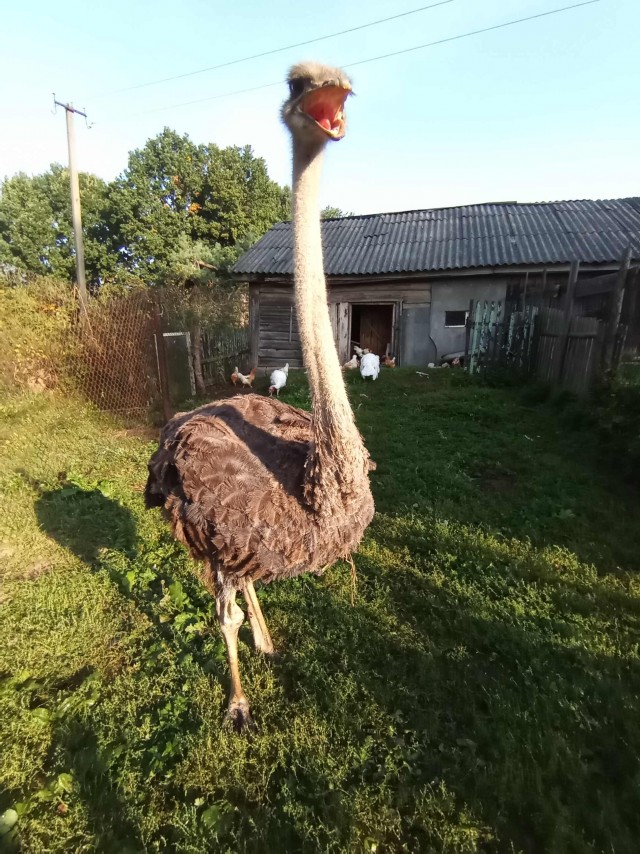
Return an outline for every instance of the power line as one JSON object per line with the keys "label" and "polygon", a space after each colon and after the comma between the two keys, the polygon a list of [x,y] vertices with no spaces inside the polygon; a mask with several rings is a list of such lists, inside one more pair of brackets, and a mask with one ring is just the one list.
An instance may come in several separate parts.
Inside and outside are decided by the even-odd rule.
{"label": "power line", "polygon": [[127,87],[106,94],[101,97],[123,93],[197,75],[279,53],[291,49],[334,38],[338,36],[355,32],[367,28],[375,26],[453,2],[455,0],[440,0],[434,3],[378,20],[360,25],[334,33],[252,55],[232,60],[212,66]]}
{"label": "power line", "polygon": [[584,0],[582,2],[518,19],[465,33],[409,48],[348,64],[343,67],[348,68],[375,61],[446,43],[475,35],[492,31],[540,18],[599,2],[601,0]]}
{"label": "power line", "polygon": [[[149,114],[192,105],[204,102],[220,99],[282,85],[283,81],[279,80],[270,83],[210,96],[203,98],[171,105],[164,106],[129,114],[129,117]],[[596,3],[596,0],[591,1]]]}
{"label": "power line", "polygon": [[[525,17],[456,35],[420,45],[341,65],[345,69],[432,47],[447,43],[541,18],[600,2],[600,0],[583,0],[581,2]],[[130,117],[144,115],[193,105],[282,85],[283,81],[279,80],[273,82],[230,92],[213,95],[198,99],[136,112],[131,114]]]}

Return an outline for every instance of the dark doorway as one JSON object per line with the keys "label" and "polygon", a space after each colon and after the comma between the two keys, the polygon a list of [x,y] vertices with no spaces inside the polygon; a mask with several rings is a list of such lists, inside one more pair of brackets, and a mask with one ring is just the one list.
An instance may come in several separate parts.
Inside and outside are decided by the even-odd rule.
{"label": "dark doorway", "polygon": [[380,356],[384,355],[387,351],[391,352],[393,337],[393,305],[360,305],[354,304],[351,308],[351,353],[353,353],[353,343]]}

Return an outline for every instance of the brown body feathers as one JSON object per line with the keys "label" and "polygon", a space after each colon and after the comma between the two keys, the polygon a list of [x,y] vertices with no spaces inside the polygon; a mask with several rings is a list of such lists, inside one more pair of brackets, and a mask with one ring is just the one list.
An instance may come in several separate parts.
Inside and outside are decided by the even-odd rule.
{"label": "brown body feathers", "polygon": [[306,571],[317,572],[339,558],[348,556],[357,546],[374,512],[369,489],[357,490],[344,504],[344,512],[323,513],[309,503],[304,494],[305,466],[312,447],[312,423],[310,414],[280,401],[250,394],[211,403],[189,413],[176,415],[163,429],[159,448],[151,458],[145,497],[148,507],[163,506],[176,538],[187,546],[194,557],[217,565],[228,585],[240,589],[246,577],[267,583],[275,579],[291,577]]}

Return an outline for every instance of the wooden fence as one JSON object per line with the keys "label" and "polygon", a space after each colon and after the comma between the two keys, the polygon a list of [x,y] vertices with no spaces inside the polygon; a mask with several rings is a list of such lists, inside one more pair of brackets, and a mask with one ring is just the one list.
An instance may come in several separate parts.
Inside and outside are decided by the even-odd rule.
{"label": "wooden fence", "polygon": [[465,363],[469,372],[475,375],[497,367],[517,370],[524,374],[534,376],[541,381],[568,390],[577,395],[584,396],[593,388],[601,364],[604,336],[604,324],[596,318],[569,316],[563,310],[527,306],[522,310],[506,313],[502,302],[479,302],[471,305],[467,325],[467,342]]}
{"label": "wooden fence", "polygon": [[597,378],[598,367],[601,359],[604,327],[599,319],[575,316],[566,320],[564,311],[546,308],[540,311],[537,318],[536,343],[536,352],[534,369],[536,377],[542,381],[560,387],[580,396],[588,394]]}
{"label": "wooden fence", "polygon": [[508,367],[526,372],[530,370],[533,351],[533,336],[535,319],[538,309],[532,306],[527,306],[521,311],[506,312],[502,302],[491,301],[472,301],[468,317],[466,343],[465,364],[470,373],[478,373],[489,367]]}
{"label": "wooden fence", "polygon": [[206,386],[213,386],[229,380],[230,375],[236,367],[242,372],[248,373],[252,367],[248,363],[250,353],[249,336],[249,328],[231,329],[233,330],[206,330],[202,332],[202,368],[203,378]]}

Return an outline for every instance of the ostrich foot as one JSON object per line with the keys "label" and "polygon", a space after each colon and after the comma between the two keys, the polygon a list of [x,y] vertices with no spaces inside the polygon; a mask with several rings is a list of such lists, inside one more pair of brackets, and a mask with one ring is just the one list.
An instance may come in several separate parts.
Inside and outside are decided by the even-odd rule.
{"label": "ostrich foot", "polygon": [[252,725],[249,705],[241,685],[238,660],[238,646],[237,641],[239,629],[244,619],[244,614],[235,601],[236,594],[232,588],[226,587],[218,582],[218,588],[219,592],[216,598],[216,606],[222,634],[227,647],[231,685],[231,691],[228,709],[228,718],[237,733]]}
{"label": "ostrich foot", "polygon": [[236,733],[239,733],[256,728],[250,712],[249,704],[245,696],[238,698],[232,698],[229,703],[227,712],[228,720]]}

